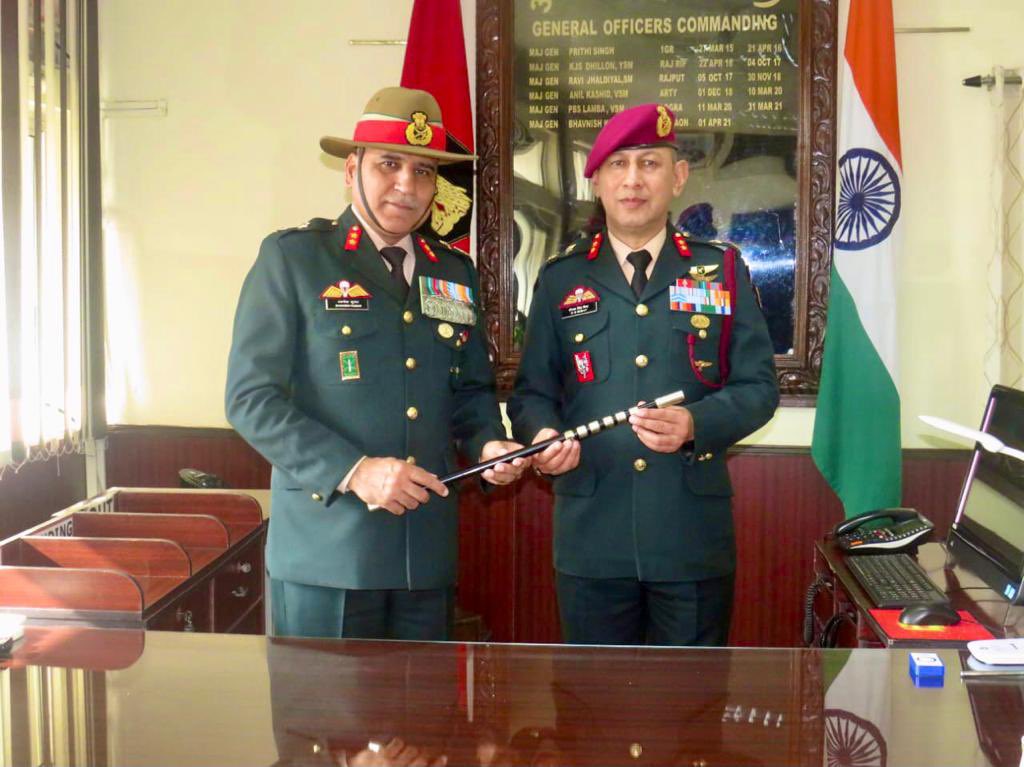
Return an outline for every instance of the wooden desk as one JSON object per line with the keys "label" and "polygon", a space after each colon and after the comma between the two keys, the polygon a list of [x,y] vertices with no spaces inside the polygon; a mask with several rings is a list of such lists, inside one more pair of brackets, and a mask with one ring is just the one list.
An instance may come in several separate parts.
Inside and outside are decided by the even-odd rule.
{"label": "wooden desk", "polygon": [[240,492],[113,488],[106,493],[57,513],[52,519],[0,542],[0,609],[24,613],[36,622],[81,622],[94,625],[189,631],[263,633],[263,543],[266,525],[262,508],[254,498]]}
{"label": "wooden desk", "polygon": [[7,661],[0,660],[0,723],[10,764],[168,764],[183,765],[364,764],[371,743],[386,744],[394,737],[432,757],[446,754],[449,765],[794,765],[851,764],[840,751],[858,737],[862,765],[1018,765],[1024,721],[1022,685],[964,683],[958,678],[959,658],[955,651],[939,651],[947,669],[944,688],[916,689],[907,675],[907,651],[867,650],[606,648],[561,646],[301,640],[273,640],[250,636],[32,627]]}
{"label": "wooden desk", "polygon": [[[814,602],[815,637],[819,637],[827,622],[834,616],[842,616],[845,626],[836,634],[838,647],[940,647],[961,646],[965,643],[938,642],[930,643],[925,639],[894,639],[888,636],[870,614],[873,604],[845,563],[846,556],[831,538],[815,544],[814,575],[825,583]],[[918,549],[917,560],[938,588],[949,596],[952,606],[959,610],[967,610],[996,636],[1024,636],[1024,606],[1011,608],[1009,622],[1002,626],[1008,603],[999,594],[990,589],[974,574],[959,567],[947,567],[945,548],[940,543],[926,543]]]}

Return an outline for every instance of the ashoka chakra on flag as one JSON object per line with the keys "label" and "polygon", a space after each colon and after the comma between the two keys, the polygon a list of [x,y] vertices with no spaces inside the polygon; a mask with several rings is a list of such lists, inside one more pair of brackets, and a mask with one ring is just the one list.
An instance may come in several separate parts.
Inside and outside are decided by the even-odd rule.
{"label": "ashoka chakra on flag", "polygon": [[900,189],[898,176],[886,158],[878,152],[864,148],[852,148],[843,155],[839,162],[839,195],[834,244],[836,248],[847,250],[860,250],[877,244],[888,237],[900,213]]}

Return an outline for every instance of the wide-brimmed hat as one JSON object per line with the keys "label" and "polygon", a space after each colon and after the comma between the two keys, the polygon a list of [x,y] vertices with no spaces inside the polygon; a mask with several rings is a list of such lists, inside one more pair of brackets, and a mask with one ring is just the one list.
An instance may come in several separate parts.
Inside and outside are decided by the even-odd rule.
{"label": "wide-brimmed hat", "polygon": [[476,156],[445,151],[447,134],[442,121],[441,110],[435,98],[426,91],[401,87],[388,87],[380,90],[372,96],[355,128],[352,139],[325,136],[320,139],[320,147],[328,154],[344,158],[360,147],[387,150],[437,159],[440,164],[470,161]]}

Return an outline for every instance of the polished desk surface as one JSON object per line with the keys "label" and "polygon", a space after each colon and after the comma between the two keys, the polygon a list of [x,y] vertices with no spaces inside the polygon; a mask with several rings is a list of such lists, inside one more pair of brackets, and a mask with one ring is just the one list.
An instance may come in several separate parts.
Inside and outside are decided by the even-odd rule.
{"label": "polished desk surface", "polygon": [[[908,676],[906,650],[692,649],[292,640],[265,637],[60,628],[29,628],[9,659],[0,660],[0,764],[180,765],[365,764],[436,764],[461,765],[627,765],[638,764],[729,765],[1019,765],[1024,724],[1024,683],[962,682],[957,651],[939,651],[947,669],[943,688],[916,689]],[[396,747],[393,738],[405,744],[394,761],[373,749]]]}

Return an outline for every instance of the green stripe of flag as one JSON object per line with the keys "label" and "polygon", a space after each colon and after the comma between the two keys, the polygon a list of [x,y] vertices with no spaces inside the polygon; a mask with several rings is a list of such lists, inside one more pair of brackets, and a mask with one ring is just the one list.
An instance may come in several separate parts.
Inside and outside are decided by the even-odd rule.
{"label": "green stripe of flag", "polygon": [[843,503],[846,516],[851,517],[869,510],[901,505],[900,402],[898,392],[886,368],[864,329],[853,300],[837,271],[833,268],[821,375],[811,452],[814,462]]}

